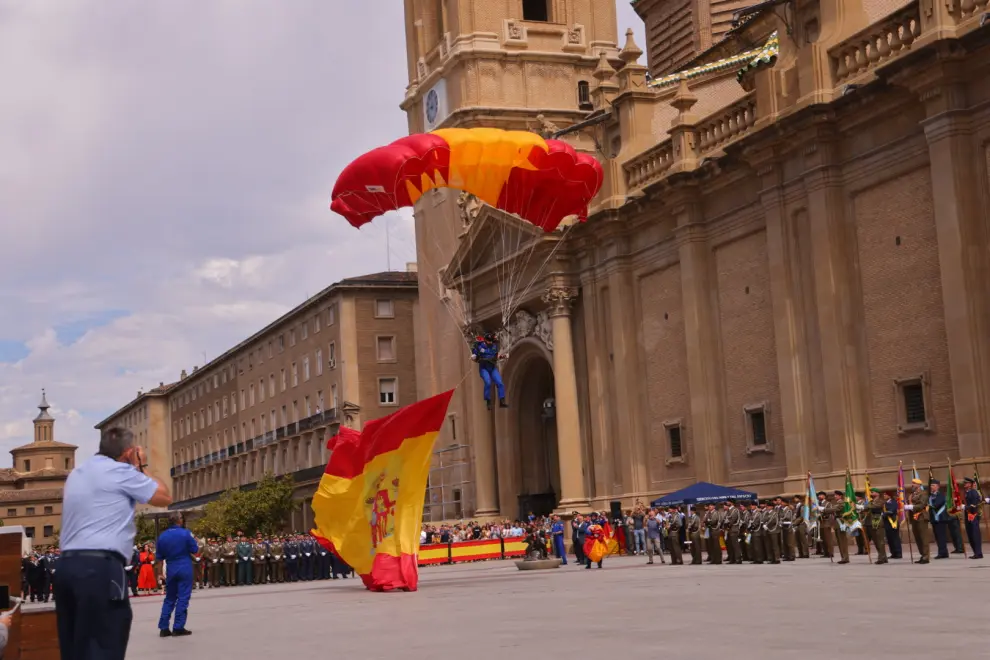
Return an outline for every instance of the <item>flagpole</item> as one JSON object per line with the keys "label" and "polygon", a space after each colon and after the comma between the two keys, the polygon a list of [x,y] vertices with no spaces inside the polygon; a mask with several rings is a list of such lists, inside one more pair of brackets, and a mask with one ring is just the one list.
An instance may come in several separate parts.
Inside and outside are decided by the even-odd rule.
{"label": "flagpole", "polygon": [[[966,550],[966,545],[964,537],[964,524],[965,518],[960,516],[960,510],[956,505],[957,486],[951,464],[951,460],[947,455],[947,470],[949,478],[949,490],[947,494],[951,498],[952,504],[952,508],[956,512],[952,516],[956,519],[959,529],[960,544],[962,545],[964,555],[968,560],[969,556]],[[962,516],[965,515],[965,507],[962,507]]]}

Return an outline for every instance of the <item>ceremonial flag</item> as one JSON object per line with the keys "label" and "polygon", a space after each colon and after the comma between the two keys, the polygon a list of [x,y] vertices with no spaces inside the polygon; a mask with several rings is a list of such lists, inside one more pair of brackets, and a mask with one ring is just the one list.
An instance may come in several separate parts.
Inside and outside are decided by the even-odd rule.
{"label": "ceremonial flag", "polygon": [[846,532],[853,532],[862,527],[856,512],[856,498],[850,470],[846,470],[846,478],[844,504],[842,515],[842,524]]}
{"label": "ceremonial flag", "polygon": [[913,461],[912,468],[913,475],[912,478],[913,480],[916,479],[920,481],[920,477],[917,470],[916,465]]}
{"label": "ceremonial flag", "polygon": [[948,489],[946,495],[950,504],[949,509],[950,514],[957,515],[964,507],[962,495],[960,491],[959,486],[954,476],[954,472],[951,464],[951,460],[947,458],[948,464]]}
{"label": "ceremonial flag", "polygon": [[336,553],[361,576],[370,591],[416,590],[418,583],[418,555],[425,495],[435,440],[444,421],[453,390],[405,407],[386,417],[368,422],[361,432],[345,428],[327,444],[332,453],[312,504],[315,526],[312,533],[323,546]]}
{"label": "ceremonial flag", "polygon": [[871,498],[871,486],[869,477],[868,473],[865,473],[864,478],[864,498],[866,502],[869,502]]}
{"label": "ceremonial flag", "polygon": [[980,478],[976,461],[974,460],[973,466],[974,470],[974,474],[975,486],[980,497],[981,503],[981,507],[984,500]]}
{"label": "ceremonial flag", "polygon": [[809,529],[813,529],[818,523],[817,493],[813,479],[812,474],[808,471],[807,482],[808,483],[807,490],[807,501],[803,511],[804,517]]}
{"label": "ceremonial flag", "polygon": [[897,494],[897,519],[891,522],[893,528],[897,529],[900,522],[904,521],[906,513],[905,504],[905,490],[903,464],[899,463]]}

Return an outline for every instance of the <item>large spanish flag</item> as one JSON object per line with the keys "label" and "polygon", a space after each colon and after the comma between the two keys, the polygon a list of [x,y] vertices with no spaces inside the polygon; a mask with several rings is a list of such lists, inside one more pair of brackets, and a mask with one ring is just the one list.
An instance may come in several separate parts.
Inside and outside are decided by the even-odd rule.
{"label": "large spanish flag", "polygon": [[416,590],[418,582],[417,560],[425,496],[434,443],[444,421],[453,390],[400,409],[389,416],[368,422],[361,432],[345,428],[329,442],[330,458],[312,504],[315,526],[312,534],[326,547],[337,554],[361,576],[367,588],[373,591]]}

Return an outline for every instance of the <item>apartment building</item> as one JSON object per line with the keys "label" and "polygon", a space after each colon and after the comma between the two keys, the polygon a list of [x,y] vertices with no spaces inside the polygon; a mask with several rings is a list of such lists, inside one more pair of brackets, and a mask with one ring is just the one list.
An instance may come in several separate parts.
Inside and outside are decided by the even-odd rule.
{"label": "apartment building", "polygon": [[172,473],[176,500],[171,509],[197,509],[231,487],[251,489],[266,472],[294,477],[299,505],[290,522],[293,529],[307,530],[312,521],[310,503],[327,461],[326,441],[342,424],[360,429],[364,421],[384,416],[416,398],[413,316],[418,297],[417,274],[411,265],[406,272],[385,272],[340,280],[206,365],[184,373],[168,393],[171,428]]}
{"label": "apartment building", "polygon": [[[133,433],[136,444],[144,448],[148,459],[149,473],[164,482],[172,489],[171,466],[170,412],[168,394],[177,383],[167,384],[161,382],[159,386],[146,392],[138,391],[135,398],[95,426],[100,432],[113,427],[125,428]],[[137,509],[138,513],[162,511],[162,509],[148,505],[138,505]]]}

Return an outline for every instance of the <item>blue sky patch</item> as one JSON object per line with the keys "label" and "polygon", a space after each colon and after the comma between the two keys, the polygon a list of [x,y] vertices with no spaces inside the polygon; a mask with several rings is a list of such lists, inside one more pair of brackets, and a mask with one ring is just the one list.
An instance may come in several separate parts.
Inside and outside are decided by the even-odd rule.
{"label": "blue sky patch", "polygon": [[73,344],[89,331],[93,329],[105,326],[117,319],[126,316],[131,312],[124,310],[106,310],[95,313],[55,326],[55,330],[59,343],[65,346]]}
{"label": "blue sky patch", "polygon": [[15,363],[28,356],[30,351],[25,343],[20,341],[0,339],[0,363]]}

